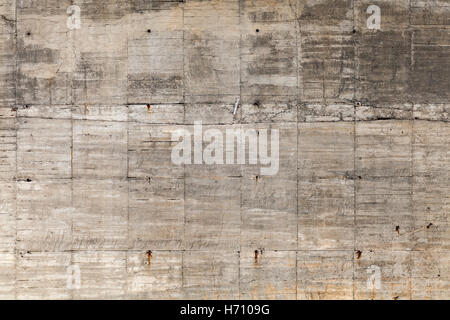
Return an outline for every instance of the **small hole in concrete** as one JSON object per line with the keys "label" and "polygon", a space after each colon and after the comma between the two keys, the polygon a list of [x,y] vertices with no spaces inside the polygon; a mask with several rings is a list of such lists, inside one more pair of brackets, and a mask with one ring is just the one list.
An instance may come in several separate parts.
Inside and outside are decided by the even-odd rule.
{"label": "small hole in concrete", "polygon": [[27,32],[26,35],[29,36],[31,35],[31,32]]}
{"label": "small hole in concrete", "polygon": [[151,29],[148,29],[147,32],[150,33],[151,33]]}
{"label": "small hole in concrete", "polygon": [[258,29],[256,29],[257,34],[260,30]]}

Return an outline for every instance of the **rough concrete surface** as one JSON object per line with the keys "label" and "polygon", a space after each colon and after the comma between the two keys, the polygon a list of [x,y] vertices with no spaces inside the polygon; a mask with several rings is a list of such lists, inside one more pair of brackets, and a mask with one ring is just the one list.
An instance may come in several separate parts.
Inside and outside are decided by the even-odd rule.
{"label": "rough concrete surface", "polygon": [[[0,299],[450,299],[450,99],[450,1],[444,0],[184,0],[0,0]],[[201,119],[204,127],[224,131],[229,128],[279,129],[279,172],[272,176],[261,176],[256,165],[174,165],[171,160],[173,130],[188,128]],[[369,5],[381,8],[381,29],[368,29]],[[74,27],[73,12],[67,9],[74,5],[81,9],[79,28]],[[241,99],[238,111],[233,117],[235,98]]]}

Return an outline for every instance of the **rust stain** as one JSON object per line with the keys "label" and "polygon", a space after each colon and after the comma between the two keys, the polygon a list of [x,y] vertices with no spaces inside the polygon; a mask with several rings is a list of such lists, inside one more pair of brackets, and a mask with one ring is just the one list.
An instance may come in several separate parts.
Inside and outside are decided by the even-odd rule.
{"label": "rust stain", "polygon": [[146,252],[147,258],[147,262],[149,269],[151,266],[152,252],[153,251],[149,250]]}
{"label": "rust stain", "polygon": [[260,260],[260,256],[262,256],[264,252],[264,248],[261,248],[254,251],[254,263],[257,264],[258,264]]}
{"label": "rust stain", "polygon": [[362,255],[362,251],[358,250],[355,251],[355,252],[357,260],[358,265],[359,267],[361,263],[360,259]]}
{"label": "rust stain", "polygon": [[147,112],[149,112],[150,114],[151,110],[151,105],[149,104],[147,104]]}

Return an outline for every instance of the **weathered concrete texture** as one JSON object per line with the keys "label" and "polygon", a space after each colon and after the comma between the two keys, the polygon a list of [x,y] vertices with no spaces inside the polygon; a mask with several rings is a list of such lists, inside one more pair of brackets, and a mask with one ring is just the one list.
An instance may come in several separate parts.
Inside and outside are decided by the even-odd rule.
{"label": "weathered concrete texture", "polygon": [[186,1],[183,11],[184,33],[184,63],[185,96],[186,102],[227,102],[240,95],[240,19],[239,0],[213,0],[211,1]]}
{"label": "weathered concrete texture", "polygon": [[16,15],[15,0],[3,0],[0,4],[0,81],[0,104],[4,106],[11,106],[15,104],[15,95],[16,91],[15,87],[16,74],[15,70],[16,62]]}
{"label": "weathered concrete texture", "polygon": [[[450,174],[449,75],[450,3],[443,0],[184,0],[0,0],[0,299],[164,299],[450,299]],[[225,165],[174,165],[171,160],[174,130],[186,129],[192,132],[196,121],[203,121],[203,129],[217,129],[224,135],[227,129],[280,130],[279,172],[272,176],[261,175],[259,166],[245,164]],[[381,7],[381,30],[368,30],[366,9],[370,4]],[[79,30],[67,28],[67,8],[75,4],[81,9]],[[236,116],[232,114],[236,98],[241,100]]]}
{"label": "weathered concrete texture", "polygon": [[0,199],[0,294],[0,299],[9,299],[14,297],[16,283],[15,278],[15,251],[16,233],[15,229],[16,213],[16,184],[15,180],[16,156],[16,136],[17,132],[16,125],[16,113],[9,108],[0,108]]}
{"label": "weathered concrete texture", "polygon": [[355,83],[355,45],[356,40],[352,33],[354,28],[354,1],[348,0],[334,0],[330,1],[299,1],[297,18],[300,30],[298,37],[299,62],[300,68],[299,78],[302,101],[327,101],[332,102],[349,101],[354,97]]}
{"label": "weathered concrete texture", "polygon": [[297,100],[298,73],[297,62],[297,25],[295,17],[295,5],[286,0],[279,1],[253,0],[240,1],[241,24],[241,42],[240,46],[241,62],[241,94],[245,102],[252,103],[256,99],[266,102],[285,102]]}
{"label": "weathered concrete texture", "polygon": [[354,208],[355,194],[354,167],[354,128],[353,123],[343,122],[320,122],[308,123],[299,123],[298,188],[298,248],[302,250],[352,250],[354,246]]}

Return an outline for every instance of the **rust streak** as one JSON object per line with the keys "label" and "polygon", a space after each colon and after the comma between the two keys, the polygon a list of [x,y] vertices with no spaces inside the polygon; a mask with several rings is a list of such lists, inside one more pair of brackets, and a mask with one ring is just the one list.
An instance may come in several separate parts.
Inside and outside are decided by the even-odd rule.
{"label": "rust streak", "polygon": [[146,252],[147,258],[147,262],[149,269],[151,266],[152,252],[153,251],[149,250]]}

